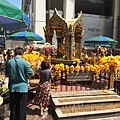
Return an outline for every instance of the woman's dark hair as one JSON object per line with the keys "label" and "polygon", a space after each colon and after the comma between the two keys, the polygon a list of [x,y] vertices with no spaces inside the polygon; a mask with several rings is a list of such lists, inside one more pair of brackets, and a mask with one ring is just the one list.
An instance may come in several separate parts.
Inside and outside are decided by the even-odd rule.
{"label": "woman's dark hair", "polygon": [[11,51],[11,49],[8,49],[6,53],[8,55]]}
{"label": "woman's dark hair", "polygon": [[9,50],[7,53],[8,57],[9,56],[12,54],[12,50]]}
{"label": "woman's dark hair", "polygon": [[2,54],[2,50],[0,50],[0,54]]}
{"label": "woman's dark hair", "polygon": [[41,64],[41,68],[42,70],[49,69],[50,69],[50,65],[49,61],[45,60],[43,60]]}
{"label": "woman's dark hair", "polygon": [[15,48],[14,52],[15,56],[17,55],[21,55],[25,52],[24,51],[21,47],[16,47],[18,48]]}

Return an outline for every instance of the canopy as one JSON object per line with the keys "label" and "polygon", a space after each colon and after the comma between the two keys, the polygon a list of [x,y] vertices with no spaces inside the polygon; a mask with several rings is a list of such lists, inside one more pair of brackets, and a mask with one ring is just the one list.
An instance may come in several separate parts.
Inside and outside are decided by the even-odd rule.
{"label": "canopy", "polygon": [[2,30],[13,30],[11,31],[19,30],[25,28],[27,28],[29,26],[30,22],[29,16],[28,18],[27,15],[21,10],[7,1],[5,0],[0,0],[0,27],[4,29]]}
{"label": "canopy", "polygon": [[25,40],[34,41],[35,40],[42,41],[43,39],[41,36],[33,32],[30,32],[24,31],[22,32],[17,32],[9,36],[10,39],[15,40]]}
{"label": "canopy", "polygon": [[89,39],[86,40],[85,43],[89,43],[98,44],[107,44],[105,45],[109,44],[113,44],[117,43],[117,41],[111,38],[103,36],[100,35],[100,36],[93,37]]}
{"label": "canopy", "polygon": [[85,43],[84,46],[95,47],[99,47],[99,46],[103,47],[110,48],[113,46],[109,44],[99,44],[95,43],[97,44],[89,43]]}
{"label": "canopy", "polygon": [[45,44],[46,42],[46,40],[44,39],[42,40],[37,42],[37,44]]}

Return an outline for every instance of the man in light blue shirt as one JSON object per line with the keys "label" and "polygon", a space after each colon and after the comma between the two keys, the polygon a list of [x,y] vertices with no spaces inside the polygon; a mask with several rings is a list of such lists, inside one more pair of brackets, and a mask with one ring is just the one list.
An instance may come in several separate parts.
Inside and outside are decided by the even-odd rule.
{"label": "man in light blue shirt", "polygon": [[10,59],[10,60],[7,61],[5,68],[5,74],[7,78],[8,76],[9,80],[9,85],[8,83],[10,94],[10,120],[26,120],[27,101],[28,95],[28,77],[29,75],[33,75],[34,73],[31,67],[30,66],[30,65],[26,60],[22,59],[22,56],[24,52],[22,48],[19,47],[14,50],[15,53],[15,57]]}

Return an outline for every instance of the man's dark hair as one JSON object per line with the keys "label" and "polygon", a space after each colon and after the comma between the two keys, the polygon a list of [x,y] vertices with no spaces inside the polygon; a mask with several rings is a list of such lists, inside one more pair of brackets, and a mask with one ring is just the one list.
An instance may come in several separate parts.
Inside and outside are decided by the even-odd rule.
{"label": "man's dark hair", "polygon": [[15,48],[14,52],[15,56],[18,55],[22,55],[24,52],[23,48],[19,47],[18,47],[16,48]]}

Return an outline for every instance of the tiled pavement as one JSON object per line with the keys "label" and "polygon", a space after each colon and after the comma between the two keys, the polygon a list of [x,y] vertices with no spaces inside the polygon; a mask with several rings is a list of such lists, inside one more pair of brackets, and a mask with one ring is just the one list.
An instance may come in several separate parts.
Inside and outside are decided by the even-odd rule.
{"label": "tiled pavement", "polygon": [[[51,115],[48,114],[48,112],[45,112],[43,116],[44,117],[41,117],[38,115],[39,111],[39,107],[35,105],[31,104],[29,104],[28,107],[27,116],[27,120],[53,120]],[[2,120],[9,120],[9,114],[8,112],[8,117]]]}
{"label": "tiled pavement", "polygon": [[48,114],[48,112],[45,112],[42,118],[38,116],[40,115],[38,115],[39,113],[39,107],[35,105],[31,104],[29,104],[28,107],[27,120],[53,120],[51,115]]}

